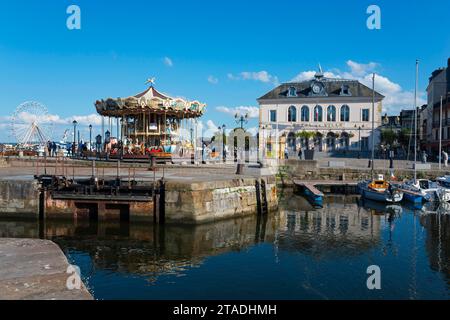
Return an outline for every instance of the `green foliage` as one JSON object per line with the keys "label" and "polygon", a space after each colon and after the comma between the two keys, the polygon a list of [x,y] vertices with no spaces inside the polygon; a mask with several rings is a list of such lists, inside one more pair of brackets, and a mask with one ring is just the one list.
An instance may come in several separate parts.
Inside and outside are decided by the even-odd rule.
{"label": "green foliage", "polygon": [[401,130],[398,135],[398,142],[403,149],[408,149],[409,144],[410,142],[411,130],[405,128]]}
{"label": "green foliage", "polygon": [[396,142],[397,138],[397,133],[391,129],[383,129],[381,132],[381,143],[385,145],[392,146]]}
{"label": "green foliage", "polygon": [[417,179],[422,179],[426,178],[426,177],[425,173],[421,171],[417,171]]}
{"label": "green foliage", "polygon": [[314,137],[315,136],[315,132],[307,131],[303,130],[305,131],[298,132],[296,133],[296,137],[299,138],[306,139],[308,140]]}

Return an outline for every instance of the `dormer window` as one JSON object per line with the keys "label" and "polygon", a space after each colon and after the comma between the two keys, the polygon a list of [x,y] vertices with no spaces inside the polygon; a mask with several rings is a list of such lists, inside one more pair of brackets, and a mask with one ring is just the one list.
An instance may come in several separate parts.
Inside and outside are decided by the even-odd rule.
{"label": "dormer window", "polygon": [[350,93],[349,86],[347,85],[342,85],[341,90],[341,95],[350,95]]}
{"label": "dormer window", "polygon": [[297,95],[297,91],[295,87],[290,87],[288,91],[288,97],[296,97]]}

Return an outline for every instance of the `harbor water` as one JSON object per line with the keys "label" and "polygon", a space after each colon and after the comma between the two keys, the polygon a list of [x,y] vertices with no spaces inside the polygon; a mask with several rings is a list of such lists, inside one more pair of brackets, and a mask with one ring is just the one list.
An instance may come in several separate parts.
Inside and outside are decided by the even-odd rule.
{"label": "harbor water", "polygon": [[[0,237],[45,238],[57,242],[71,263],[80,267],[84,282],[96,299],[398,299],[450,299],[450,208],[430,206],[420,208],[364,202],[357,196],[326,196],[323,208],[313,209],[304,198],[290,194],[283,194],[279,211],[263,216],[252,216],[200,225],[175,225],[157,226],[150,224],[134,224],[117,222],[61,221],[0,220]],[[374,265],[380,268],[381,290],[369,290],[367,284],[367,268]]]}

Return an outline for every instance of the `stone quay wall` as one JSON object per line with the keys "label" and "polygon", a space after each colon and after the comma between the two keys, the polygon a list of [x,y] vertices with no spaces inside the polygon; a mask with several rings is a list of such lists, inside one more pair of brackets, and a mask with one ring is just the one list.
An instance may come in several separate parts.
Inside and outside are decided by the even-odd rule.
{"label": "stone quay wall", "polygon": [[0,180],[0,217],[30,218],[35,218],[39,216],[39,185],[36,181],[29,179],[31,180]]}
{"label": "stone quay wall", "polygon": [[[263,199],[264,192],[262,190],[265,184],[265,196],[268,210],[275,210],[278,206],[276,180],[274,176],[264,177],[246,177],[231,179],[220,179],[205,181],[184,181],[166,180],[165,185],[165,221],[169,223],[182,223],[197,224],[258,213],[258,199]],[[58,199],[53,198],[49,192],[43,192],[41,197],[40,186],[37,181],[30,179],[21,181],[17,180],[0,180],[0,217],[27,218],[38,218],[41,210],[45,218],[72,219],[88,219],[94,217],[99,220],[119,220],[124,216],[128,217],[130,221],[153,221],[155,204],[151,201],[146,202],[130,201],[109,201]],[[257,182],[260,186],[260,195],[257,191]]]}
{"label": "stone quay wall", "polygon": [[256,214],[258,210],[257,197],[257,189],[256,185],[257,181],[265,180],[268,210],[275,210],[278,206],[276,179],[273,177],[247,178],[187,183],[183,182],[167,181],[166,186],[165,202],[166,201],[166,222],[201,223],[209,222],[252,214]]}
{"label": "stone quay wall", "polygon": [[[371,168],[340,167],[338,168],[326,167],[320,167],[317,161],[295,160],[286,160],[280,162],[278,169],[279,183],[284,186],[292,186],[292,179],[295,179],[307,181],[353,181],[355,182],[371,178]],[[434,179],[438,176],[442,176],[449,173],[449,170],[418,170],[417,175],[419,178]],[[414,175],[414,171],[411,169],[394,169],[394,175],[397,180],[412,179]],[[375,167],[374,172],[376,174],[383,174],[387,179],[391,174],[389,167]]]}

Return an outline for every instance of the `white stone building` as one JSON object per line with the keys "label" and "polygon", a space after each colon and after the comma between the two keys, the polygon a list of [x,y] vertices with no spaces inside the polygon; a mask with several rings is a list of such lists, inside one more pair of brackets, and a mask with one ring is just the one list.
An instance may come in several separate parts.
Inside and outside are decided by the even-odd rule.
{"label": "white stone building", "polygon": [[[291,155],[296,153],[299,148],[330,152],[339,150],[358,151],[369,151],[372,146],[372,89],[355,80],[333,79],[323,77],[322,73],[318,72],[312,80],[295,83],[283,83],[257,100],[260,106],[259,125],[260,148],[269,157],[275,157],[277,153],[283,159],[286,146]],[[375,147],[379,142],[379,129],[381,125],[382,103],[384,96],[375,91],[374,95],[375,107]]]}

